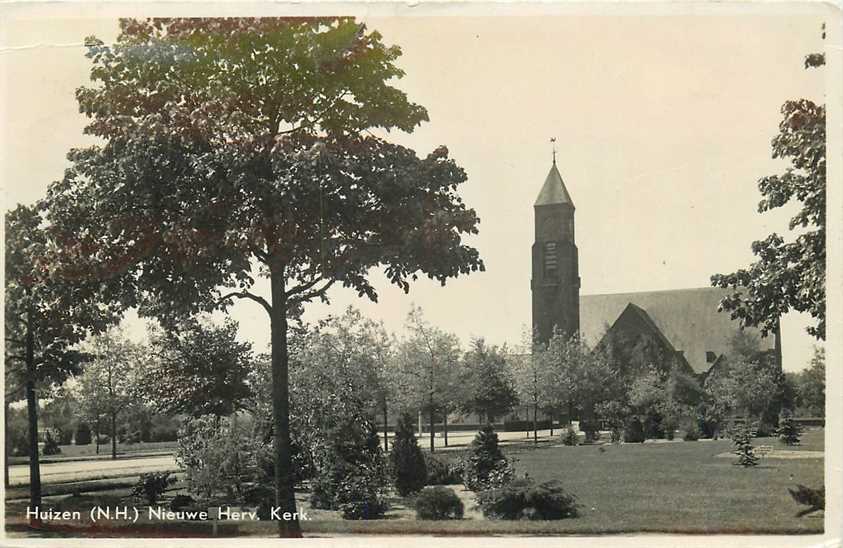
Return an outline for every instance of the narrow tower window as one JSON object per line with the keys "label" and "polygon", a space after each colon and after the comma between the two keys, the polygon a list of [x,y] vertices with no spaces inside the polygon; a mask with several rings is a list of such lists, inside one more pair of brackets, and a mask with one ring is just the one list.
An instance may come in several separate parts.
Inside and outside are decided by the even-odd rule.
{"label": "narrow tower window", "polygon": [[554,242],[545,242],[544,264],[546,277],[553,277],[557,275],[558,264],[557,253],[557,244]]}

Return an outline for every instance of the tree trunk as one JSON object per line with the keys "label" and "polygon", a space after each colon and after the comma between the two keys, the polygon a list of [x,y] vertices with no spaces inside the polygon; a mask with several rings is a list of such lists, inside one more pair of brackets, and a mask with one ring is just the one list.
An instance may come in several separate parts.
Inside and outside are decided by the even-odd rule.
{"label": "tree trunk", "polygon": [[430,451],[432,454],[435,450],[435,442],[434,438],[435,434],[435,412],[433,408],[432,403],[431,405],[429,414],[430,436]]}
{"label": "tree trunk", "polygon": [[443,433],[444,439],[444,446],[448,448],[448,414],[447,409],[444,413]]}
{"label": "tree trunk", "polygon": [[94,426],[95,432],[94,430],[95,440],[95,451],[97,455],[100,453],[100,442],[99,444],[100,436],[100,420],[98,416]]}
{"label": "tree trunk", "polygon": [[7,396],[4,400],[4,430],[5,434],[4,436],[5,440],[4,449],[4,486],[7,490],[10,486],[9,481],[9,463],[10,447],[9,424],[9,413],[10,407]]}
{"label": "tree trunk", "polygon": [[534,444],[537,444],[537,403],[534,403],[533,424]]}
{"label": "tree trunk", "polygon": [[111,421],[111,435],[112,457],[111,455],[112,460],[116,460],[117,456],[116,423],[116,412],[112,412],[110,417]]}
{"label": "tree trunk", "polygon": [[384,435],[384,453],[388,452],[388,408],[386,400],[384,400],[383,409],[383,415],[384,425],[383,429]]}
{"label": "tree trunk", "polygon": [[292,464],[289,412],[289,359],[287,341],[287,320],[286,316],[287,302],[283,269],[277,270],[273,269],[270,276],[272,301],[271,306],[271,344],[273,417],[276,491],[276,505],[280,508],[279,515],[289,512],[293,519],[288,520],[278,520],[279,537],[301,537],[301,530],[296,509]]}
{"label": "tree trunk", "polygon": [[553,422],[553,412],[551,411],[549,412],[548,412],[550,431],[550,435],[551,439],[554,435]]}
{"label": "tree trunk", "polygon": [[[30,454],[29,460],[30,468],[30,508],[34,510],[41,505],[41,487],[38,436],[37,407],[37,401],[35,389],[35,383],[36,371],[34,355],[34,337],[32,330],[31,321],[28,320],[26,339],[26,360],[27,368],[26,391]],[[35,523],[41,522],[38,518],[34,518]]]}

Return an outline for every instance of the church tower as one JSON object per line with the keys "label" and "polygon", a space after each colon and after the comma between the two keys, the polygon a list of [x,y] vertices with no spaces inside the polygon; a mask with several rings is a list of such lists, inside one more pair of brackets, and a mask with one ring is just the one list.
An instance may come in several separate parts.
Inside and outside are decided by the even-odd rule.
{"label": "church tower", "polygon": [[554,151],[553,164],[534,205],[535,223],[535,237],[532,249],[532,321],[541,342],[548,342],[555,326],[569,337],[579,333],[579,296],[580,280],[578,272],[578,252],[575,242],[574,219],[575,207],[557,168]]}

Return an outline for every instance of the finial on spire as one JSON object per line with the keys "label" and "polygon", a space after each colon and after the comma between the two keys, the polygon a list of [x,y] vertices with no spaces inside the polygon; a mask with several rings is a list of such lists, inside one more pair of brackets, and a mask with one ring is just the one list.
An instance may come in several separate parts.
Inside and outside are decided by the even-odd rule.
{"label": "finial on spire", "polygon": [[556,149],[555,142],[556,144],[556,139],[557,138],[554,137],[550,138],[550,140],[551,145],[552,143],[553,164],[554,165],[556,165]]}

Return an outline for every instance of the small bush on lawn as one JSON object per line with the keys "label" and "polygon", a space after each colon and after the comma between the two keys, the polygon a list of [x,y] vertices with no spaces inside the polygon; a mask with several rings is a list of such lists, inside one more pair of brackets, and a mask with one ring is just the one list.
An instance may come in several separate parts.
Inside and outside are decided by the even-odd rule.
{"label": "small bush on lawn", "polygon": [[428,452],[423,452],[427,474],[426,485],[449,485],[460,484],[462,481],[462,468],[457,464],[452,464],[443,461]]}
{"label": "small bush on lawn", "polygon": [[425,484],[429,471],[427,464],[427,460],[419,447],[414,430],[412,417],[405,413],[399,419],[395,433],[392,450],[389,456],[394,485],[399,495],[403,497],[419,491]]}
{"label": "small bush on lawn", "polygon": [[643,443],[645,440],[644,429],[642,424],[638,417],[633,417],[626,423],[624,434],[624,443]]}
{"label": "small bush on lawn", "polygon": [[685,431],[682,438],[686,441],[698,441],[700,437],[700,432],[699,428],[695,422],[691,422],[686,426]]}
{"label": "small bush on lawn", "polygon": [[92,434],[90,426],[86,423],[82,422],[77,427],[75,435],[75,445],[89,445],[92,441]]}
{"label": "small bush on lawn", "polygon": [[462,519],[464,512],[464,506],[462,502],[453,490],[449,488],[441,486],[425,487],[419,494],[415,501],[416,517],[420,520],[447,520]]}
{"label": "small bush on lawn", "polygon": [[754,452],[754,448],[752,444],[752,440],[754,433],[751,429],[745,426],[742,426],[735,429],[732,436],[734,447],[733,453],[738,456],[738,460],[734,464],[746,467],[758,465],[758,458]]}
{"label": "small bush on lawn", "polygon": [[365,475],[351,475],[341,482],[337,489],[335,500],[337,507],[342,513],[344,519],[353,520],[362,520],[377,519],[383,517],[388,507],[385,499],[376,485],[373,485]]}
{"label": "small bush on lawn", "polygon": [[576,446],[578,443],[578,436],[576,432],[570,424],[562,435],[562,443],[567,446]]}
{"label": "small bush on lawn", "polygon": [[58,444],[58,442],[53,436],[50,430],[46,431],[45,441],[42,450],[42,455],[55,455],[61,453],[61,449]]}
{"label": "small bush on lawn", "polygon": [[132,492],[132,496],[141,497],[145,499],[149,505],[155,505],[161,494],[163,494],[168,486],[176,482],[175,478],[171,477],[169,472],[153,472],[149,473],[141,474],[138,481],[133,488]]}
{"label": "small bush on lawn", "polygon": [[509,482],[514,476],[514,468],[502,453],[499,447],[498,437],[491,425],[485,425],[479,432],[471,444],[468,454],[463,462],[464,466],[462,477],[464,485],[470,490],[479,491],[502,486]]}
{"label": "small bush on lawn", "polygon": [[174,497],[171,501],[169,507],[171,511],[178,511],[193,504],[196,501],[188,495],[180,494]]}
{"label": "small bush on lawn", "polygon": [[577,506],[575,496],[565,492],[558,480],[551,480],[537,485],[531,478],[521,478],[512,481],[508,485],[478,493],[477,498],[478,503],[485,517],[492,519],[513,520],[527,519],[532,520],[556,520],[577,516]]}
{"label": "small bush on lawn", "polygon": [[777,433],[780,440],[787,445],[791,446],[800,444],[800,428],[793,419],[793,415],[791,411],[787,409],[783,409],[779,422],[779,426]]}

